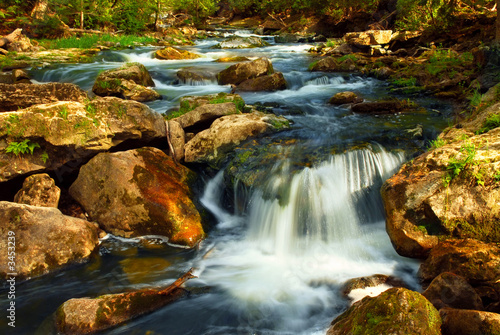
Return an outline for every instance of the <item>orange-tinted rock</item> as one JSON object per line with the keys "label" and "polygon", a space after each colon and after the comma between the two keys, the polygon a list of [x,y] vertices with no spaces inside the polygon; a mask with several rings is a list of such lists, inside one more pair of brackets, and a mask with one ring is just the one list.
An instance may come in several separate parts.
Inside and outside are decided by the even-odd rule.
{"label": "orange-tinted rock", "polygon": [[201,217],[190,197],[191,192],[188,184],[192,181],[195,176],[193,172],[183,166],[175,164],[171,158],[158,149],[145,147],[141,149],[112,153],[103,153],[96,156],[80,169],[80,174],[70,189],[70,193],[85,209],[93,220],[97,221],[104,230],[119,236],[130,237],[149,235],[159,235],[168,237],[170,243],[183,246],[192,247],[200,241],[205,235],[201,223]]}
{"label": "orange-tinted rock", "polygon": [[243,82],[237,86],[236,91],[270,91],[283,90],[287,88],[287,83],[282,73],[281,72],[277,72],[270,75],[261,76],[257,78],[249,79]]}
{"label": "orange-tinted rock", "polygon": [[235,64],[222,71],[217,75],[218,83],[222,85],[231,84],[237,85],[247,80],[274,73],[274,70],[270,61],[266,58],[260,58],[250,62],[246,62]]}
{"label": "orange-tinted rock", "polygon": [[200,56],[191,52],[172,47],[166,47],[166,48],[159,50],[155,52],[155,57],[159,59],[168,60],[173,60],[194,59],[199,58]]}

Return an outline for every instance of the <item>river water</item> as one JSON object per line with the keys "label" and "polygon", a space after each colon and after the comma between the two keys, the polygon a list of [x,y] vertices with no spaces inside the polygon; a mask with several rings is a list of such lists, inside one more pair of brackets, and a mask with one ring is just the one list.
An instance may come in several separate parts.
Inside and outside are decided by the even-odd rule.
{"label": "river water", "polygon": [[[420,150],[446,126],[445,117],[451,113],[448,104],[424,97],[413,97],[425,110],[409,114],[380,116],[354,115],[344,106],[336,107],[326,103],[334,93],[348,90],[356,92],[366,100],[373,100],[392,95],[386,82],[362,76],[344,73],[307,72],[308,66],[315,58],[307,52],[311,44],[273,44],[264,48],[233,50],[212,49],[218,40],[207,39],[185,49],[202,54],[202,58],[188,61],[168,61],[152,59],[153,47],[102,53],[98,61],[92,64],[62,65],[32,70],[31,75],[39,82],[57,81],[74,83],[89,91],[100,70],[115,68],[127,61],[138,61],[148,68],[163,99],[147,104],[160,113],[177,106],[181,96],[229,92],[230,86],[220,86],[214,81],[179,83],[175,73],[182,67],[198,67],[215,74],[230,64],[214,62],[217,58],[230,56],[269,57],[276,71],[283,72],[289,86],[287,90],[276,92],[241,93],[246,103],[273,106],[273,111],[293,121],[291,129],[260,140],[275,153],[273,161],[261,157],[264,173],[259,176],[258,187],[242,187],[236,183],[234,189],[227,189],[223,169],[214,176],[206,178],[204,190],[198,195],[202,204],[214,215],[215,223],[207,238],[195,250],[177,249],[164,244],[110,237],[102,242],[99,255],[85,265],[35,279],[17,286],[17,334],[51,334],[51,314],[66,300],[77,297],[88,297],[146,287],[167,285],[193,266],[198,278],[188,281],[191,296],[104,333],[113,334],[324,334],[333,318],[344,310],[349,303],[338,290],[350,278],[375,274],[396,275],[414,289],[419,289],[415,276],[419,263],[396,255],[385,232],[383,208],[379,193],[380,185],[407,160]],[[422,128],[422,134],[412,138],[410,131]],[[0,328],[8,329],[3,319]]]}

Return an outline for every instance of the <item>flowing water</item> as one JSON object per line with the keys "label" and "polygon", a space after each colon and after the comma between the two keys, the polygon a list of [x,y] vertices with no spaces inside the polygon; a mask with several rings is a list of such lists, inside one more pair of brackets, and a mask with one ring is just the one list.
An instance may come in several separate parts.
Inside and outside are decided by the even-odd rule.
{"label": "flowing water", "polygon": [[[291,129],[260,140],[275,153],[271,161],[261,158],[264,171],[255,187],[243,187],[237,182],[232,190],[227,189],[223,170],[207,180],[203,194],[199,194],[201,204],[213,214],[216,222],[207,239],[193,250],[177,249],[161,243],[148,244],[139,239],[122,239],[111,236],[102,242],[99,255],[88,264],[39,278],[17,286],[17,334],[51,334],[50,316],[60,304],[71,298],[97,295],[139,288],[169,284],[189,268],[194,267],[198,278],[188,281],[191,296],[104,333],[111,334],[260,334],[324,334],[329,324],[349,303],[339,292],[339,288],[350,278],[381,273],[400,277],[416,290],[415,274],[419,263],[397,256],[385,232],[383,208],[379,193],[381,184],[446,125],[443,116],[450,112],[446,104],[427,98],[414,98],[427,110],[403,115],[371,116],[351,114],[347,108],[328,105],[327,101],[335,93],[348,90],[356,92],[369,101],[390,95],[387,83],[375,79],[349,74],[307,72],[308,66],[315,58],[306,52],[312,46],[303,44],[275,44],[262,48],[242,50],[223,50],[211,49],[217,40],[204,40],[187,49],[204,55],[201,59],[185,61],[153,60],[154,47],[103,53],[98,61],[92,64],[62,65],[32,70],[32,75],[39,82],[55,81],[76,83],[86,90],[90,89],[99,71],[119,67],[124,61],[136,61],[145,65],[153,76],[158,91],[164,96],[163,100],[147,103],[160,114],[178,105],[180,96],[230,92],[230,86],[220,86],[214,81],[179,83],[175,73],[182,67],[198,67],[215,74],[230,64],[213,62],[220,57],[243,55],[253,58],[264,56],[270,58],[276,71],[282,71],[290,87],[285,91],[240,94],[247,103],[274,107],[274,112],[285,116],[293,122]],[[421,128],[422,134],[412,138],[408,132]],[[5,320],[1,320],[0,327],[6,329]]]}

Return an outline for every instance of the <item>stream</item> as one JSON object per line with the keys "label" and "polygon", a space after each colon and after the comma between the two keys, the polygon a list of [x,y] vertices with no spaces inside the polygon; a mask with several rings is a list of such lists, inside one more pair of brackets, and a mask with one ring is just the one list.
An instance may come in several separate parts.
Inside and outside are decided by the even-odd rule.
{"label": "stream", "polygon": [[[263,48],[230,50],[212,49],[218,39],[199,40],[196,45],[183,48],[202,55],[200,59],[179,61],[156,60],[152,56],[157,47],[102,52],[95,63],[50,66],[29,71],[37,82],[71,82],[89,91],[99,72],[132,61],[144,64],[151,73],[158,92],[165,98],[147,104],[161,114],[178,105],[182,96],[230,92],[230,86],[220,86],[214,81],[179,83],[175,73],[182,67],[198,67],[215,74],[234,63],[217,63],[216,59],[230,56],[269,57],[276,71],[282,72],[289,85],[287,90],[275,92],[245,92],[240,94],[247,104],[258,104],[288,118],[292,124],[290,129],[258,140],[258,145],[266,145],[274,156],[253,157],[262,160],[258,187],[244,187],[237,183],[228,191],[223,169],[212,177],[206,177],[204,189],[198,196],[204,207],[214,215],[215,223],[207,238],[194,249],[179,249],[158,242],[110,236],[102,241],[99,254],[87,264],[44,276],[18,285],[16,295],[17,319],[15,334],[52,334],[51,315],[65,300],[78,297],[89,297],[148,287],[167,286],[192,266],[198,278],[186,282],[191,296],[103,333],[108,334],[325,334],[331,321],[350,304],[338,290],[348,279],[375,274],[393,275],[404,280],[413,289],[420,290],[416,278],[419,262],[397,256],[386,233],[383,207],[379,192],[382,183],[438,135],[447,124],[446,119],[451,113],[451,107],[445,102],[424,96],[410,97],[426,110],[406,114],[377,116],[352,114],[347,107],[328,105],[327,100],[337,92],[353,91],[368,101],[392,96],[387,82],[355,74],[311,72],[306,69],[316,58],[307,52],[311,44],[277,44],[267,37],[271,45]],[[8,329],[4,317],[0,322],[0,332]],[[414,137],[408,134],[421,128],[422,134]],[[236,31],[238,35],[249,36],[248,31]],[[244,150],[255,150],[250,146]]]}

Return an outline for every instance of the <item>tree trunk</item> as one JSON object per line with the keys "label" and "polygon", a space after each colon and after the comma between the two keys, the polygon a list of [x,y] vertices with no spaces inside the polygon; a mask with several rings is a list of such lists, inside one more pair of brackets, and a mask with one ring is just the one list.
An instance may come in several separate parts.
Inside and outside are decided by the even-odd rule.
{"label": "tree trunk", "polygon": [[84,30],[84,4],[83,0],[81,0],[80,3],[80,29]]}
{"label": "tree trunk", "polygon": [[496,0],[496,8],[497,12],[496,25],[496,31],[495,40],[495,44],[498,45],[500,44],[500,10],[499,12],[500,4],[500,0]]}
{"label": "tree trunk", "polygon": [[49,1],[47,0],[37,0],[31,12],[31,17],[38,20],[42,20],[49,10],[48,9]]}

